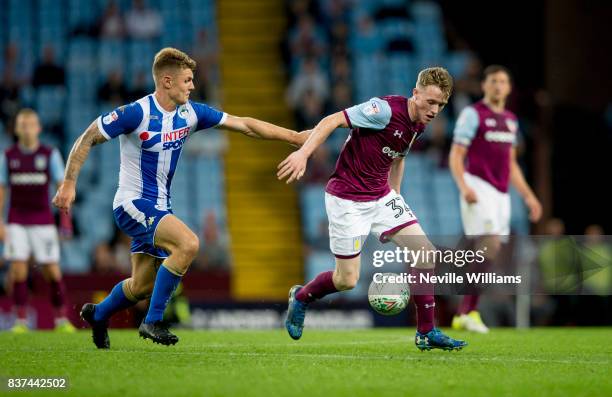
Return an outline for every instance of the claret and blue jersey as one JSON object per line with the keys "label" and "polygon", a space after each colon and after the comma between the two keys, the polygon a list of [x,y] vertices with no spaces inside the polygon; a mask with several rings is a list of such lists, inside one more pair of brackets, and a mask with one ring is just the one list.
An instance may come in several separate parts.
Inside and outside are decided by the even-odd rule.
{"label": "claret and blue jersey", "polygon": [[228,115],[206,105],[190,101],[172,111],[166,111],[159,105],[153,93],[128,105],[120,107],[107,114],[100,116],[97,120],[98,129],[108,139],[119,137],[121,158],[118,188],[113,203],[114,215],[119,227],[133,238],[132,253],[145,253],[159,257],[166,257],[167,253],[153,246],[156,227],[162,217],[172,212],[170,193],[171,183],[176,170],[183,146],[191,133],[223,124]]}

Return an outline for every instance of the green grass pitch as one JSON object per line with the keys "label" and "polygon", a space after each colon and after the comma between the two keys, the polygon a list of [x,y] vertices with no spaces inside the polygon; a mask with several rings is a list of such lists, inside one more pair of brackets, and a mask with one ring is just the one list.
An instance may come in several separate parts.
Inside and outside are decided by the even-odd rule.
{"label": "green grass pitch", "polygon": [[89,330],[70,335],[42,331],[17,336],[6,332],[0,333],[0,377],[33,377],[66,376],[69,380],[68,391],[35,390],[8,392],[0,386],[0,395],[125,396],[264,396],[268,397],[283,396],[445,396],[612,396],[612,328],[543,328],[530,330],[494,329],[488,336],[449,332],[453,336],[467,339],[470,345],[461,352],[430,351],[420,353],[414,346],[412,329],[399,329],[318,331],[306,329],[301,341],[292,341],[283,330],[263,331],[176,331],[181,340],[175,347],[160,346],[139,338],[136,330],[111,331],[111,351],[97,351],[91,342]]}

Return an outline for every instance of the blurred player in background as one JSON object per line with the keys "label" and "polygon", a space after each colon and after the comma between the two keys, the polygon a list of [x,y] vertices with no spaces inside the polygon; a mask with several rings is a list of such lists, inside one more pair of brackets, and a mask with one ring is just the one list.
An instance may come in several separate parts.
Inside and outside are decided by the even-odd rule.
{"label": "blurred player in background", "polygon": [[140,336],[165,345],[178,343],[178,337],[170,332],[162,319],[168,301],[198,252],[199,246],[198,237],[171,212],[170,187],[184,143],[190,134],[200,130],[220,126],[257,138],[282,140],[300,146],[308,136],[252,118],[231,116],[203,104],[190,101],[189,96],[194,87],[193,76],[196,64],[188,55],[174,48],[165,48],[156,54],[153,65],[155,92],[128,105],[120,107],[94,121],[76,141],[68,158],[65,179],[53,201],[62,210],[68,210],[75,199],[77,176],[92,147],[117,137],[120,139],[121,160],[118,189],[113,204],[115,221],[121,229],[132,238],[132,276],[115,286],[109,295],[99,304],[84,304],[80,315],[92,326],[93,340],[97,348],[110,348],[107,330],[108,320],[113,314],[151,296],[149,310],[139,329]]}
{"label": "blurred player in background", "polygon": [[[371,231],[383,242],[392,241],[399,246],[417,250],[423,248],[430,250],[435,249],[426,237],[415,216],[399,193],[403,174],[405,157],[414,141],[443,108],[452,93],[452,78],[444,68],[436,67],[420,71],[411,99],[401,96],[375,97],[366,102],[325,117],[315,128],[303,147],[286,158],[279,166],[278,179],[288,178],[287,183],[300,179],[304,174],[308,159],[312,154],[337,127],[352,128],[351,132],[340,153],[335,170],[326,187],[325,201],[329,222],[330,248],[336,259],[335,270],[321,273],[305,286],[294,285],[289,292],[289,304],[285,326],[293,339],[301,338],[308,304],[329,294],[354,288],[358,282],[360,270],[360,256],[363,242]],[[410,287],[417,310],[417,328],[415,343],[419,350],[438,348],[446,350],[461,349],[468,344],[463,341],[450,338],[434,326],[434,286],[430,283],[420,283]],[[420,261],[410,270],[419,280],[421,275],[433,275],[435,262]]]}
{"label": "blurred player in background", "polygon": [[[73,332],[76,330],[66,317],[66,293],[59,264],[60,252],[58,233],[51,209],[49,191],[51,183],[61,184],[65,170],[59,150],[40,144],[39,137],[42,128],[37,113],[31,109],[23,109],[16,116],[15,131],[17,138],[17,143],[5,150],[0,159],[0,209],[4,209],[4,200],[8,188],[10,192],[8,215],[8,224],[4,224],[3,211],[0,211],[0,237],[5,241],[4,256],[10,263],[9,275],[17,318],[12,331],[18,333],[29,331],[26,319],[26,307],[29,293],[27,284],[30,256],[33,255],[35,262],[40,265],[43,276],[50,286],[50,299],[55,311],[55,330]],[[71,222],[68,214],[60,214],[62,234],[68,237],[71,233]]]}
{"label": "blurred player in background", "polygon": [[[465,234],[475,242],[475,250],[487,247],[485,251],[485,263],[493,261],[497,256],[503,241],[510,234],[510,197],[508,190],[510,182],[522,196],[530,212],[530,220],[535,223],[540,219],[542,212],[541,204],[527,183],[517,162],[515,145],[517,141],[518,125],[517,117],[505,108],[507,99],[511,91],[511,77],[509,72],[504,66],[492,65],[484,70],[482,86],[484,98],[463,110],[458,118],[454,133],[454,141],[450,154],[449,166],[459,190],[462,220]],[[452,327],[486,334],[488,330],[477,310],[479,294],[465,295],[457,313],[453,318]]]}

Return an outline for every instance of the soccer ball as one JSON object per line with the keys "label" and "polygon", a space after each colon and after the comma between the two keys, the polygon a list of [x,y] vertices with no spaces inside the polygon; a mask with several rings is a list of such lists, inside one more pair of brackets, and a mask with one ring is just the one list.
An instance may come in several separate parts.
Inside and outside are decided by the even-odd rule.
{"label": "soccer ball", "polygon": [[[408,283],[389,283],[391,282],[378,283],[373,280],[368,289],[368,298],[370,305],[377,313],[388,316],[398,314],[404,310],[408,303],[410,294]],[[392,273],[383,273],[381,279],[382,280],[385,276],[390,277],[399,277],[399,275]]]}

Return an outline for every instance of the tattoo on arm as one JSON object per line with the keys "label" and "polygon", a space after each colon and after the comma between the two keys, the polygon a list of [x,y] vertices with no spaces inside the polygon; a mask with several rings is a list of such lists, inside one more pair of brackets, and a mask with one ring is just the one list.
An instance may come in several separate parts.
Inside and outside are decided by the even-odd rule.
{"label": "tattoo on arm", "polygon": [[106,139],[99,130],[95,121],[87,128],[87,129],[75,142],[71,150],[67,161],[64,180],[67,180],[76,182],[79,172],[87,157],[92,146],[106,142]]}

